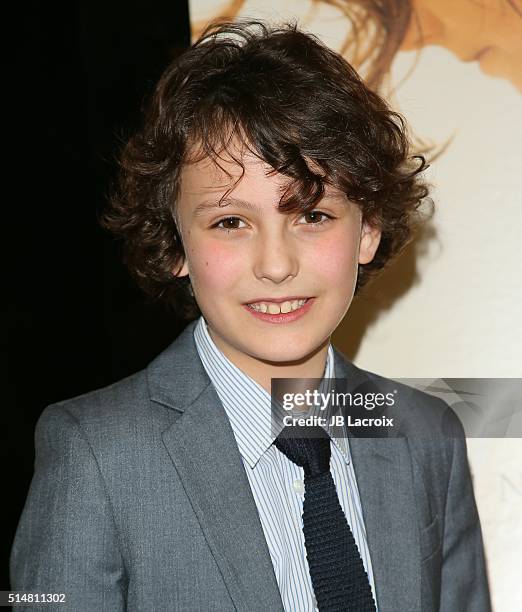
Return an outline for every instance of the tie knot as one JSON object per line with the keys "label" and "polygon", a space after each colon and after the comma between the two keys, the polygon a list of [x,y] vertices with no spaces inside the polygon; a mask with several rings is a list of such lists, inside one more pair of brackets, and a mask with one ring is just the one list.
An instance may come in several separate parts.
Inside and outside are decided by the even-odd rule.
{"label": "tie knot", "polygon": [[[274,445],[293,462],[304,469],[304,476],[316,476],[330,471],[330,438],[324,429],[318,426],[291,426],[284,428],[274,442]],[[286,437],[287,434],[292,437]]]}

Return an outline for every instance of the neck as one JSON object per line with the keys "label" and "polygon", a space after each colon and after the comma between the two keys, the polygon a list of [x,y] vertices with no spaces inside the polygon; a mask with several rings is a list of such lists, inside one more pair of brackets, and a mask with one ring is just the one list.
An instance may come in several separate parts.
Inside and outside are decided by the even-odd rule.
{"label": "neck", "polygon": [[283,362],[275,362],[259,359],[244,353],[225,343],[208,327],[209,334],[215,344],[228,359],[245,374],[254,380],[269,393],[271,393],[271,378],[314,378],[319,379],[323,377],[326,363],[329,342],[329,338],[310,354],[300,360]]}

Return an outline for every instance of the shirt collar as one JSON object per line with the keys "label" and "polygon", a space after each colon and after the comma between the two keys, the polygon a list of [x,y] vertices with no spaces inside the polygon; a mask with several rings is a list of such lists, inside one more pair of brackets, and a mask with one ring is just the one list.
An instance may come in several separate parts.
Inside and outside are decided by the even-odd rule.
{"label": "shirt collar", "polygon": [[[201,315],[194,329],[194,337],[198,353],[204,367],[222,403],[230,422],[241,454],[251,468],[255,467],[260,458],[272,444],[275,438],[271,429],[271,396],[265,389],[231,362],[216,345],[209,334],[205,319]],[[329,343],[325,368],[322,378],[335,378],[335,358],[332,345]],[[339,437],[331,436],[334,443],[342,454],[346,462],[350,460],[347,436]]]}

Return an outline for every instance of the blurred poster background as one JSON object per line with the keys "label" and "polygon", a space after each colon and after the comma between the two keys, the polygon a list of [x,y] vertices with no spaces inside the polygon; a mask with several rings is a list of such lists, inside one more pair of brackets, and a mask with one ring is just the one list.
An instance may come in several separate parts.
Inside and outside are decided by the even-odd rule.
{"label": "blurred poster background", "polygon": [[[522,259],[520,234],[522,223],[522,0],[381,0],[377,1],[331,0],[190,0],[189,5],[193,41],[209,21],[219,17],[264,19],[273,22],[293,20],[344,55],[410,124],[416,151],[422,152],[432,164],[425,175],[433,187],[436,214],[424,232],[403,253],[400,258],[355,301],[333,339],[335,344],[361,367],[389,377],[520,377],[522,373]],[[468,440],[476,494],[483,527],[495,611],[522,610],[518,571],[522,544],[522,441],[517,439],[499,440]]]}

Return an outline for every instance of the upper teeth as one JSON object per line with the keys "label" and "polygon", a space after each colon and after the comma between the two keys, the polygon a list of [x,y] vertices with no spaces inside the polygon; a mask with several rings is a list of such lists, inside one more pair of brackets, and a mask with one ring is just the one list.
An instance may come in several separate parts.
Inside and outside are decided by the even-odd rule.
{"label": "upper teeth", "polygon": [[301,307],[308,299],[299,299],[301,300],[286,301],[282,303],[262,302],[249,304],[249,308],[250,307],[257,311],[264,313],[274,314],[287,313],[295,310]]}

